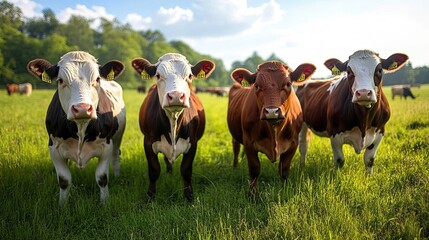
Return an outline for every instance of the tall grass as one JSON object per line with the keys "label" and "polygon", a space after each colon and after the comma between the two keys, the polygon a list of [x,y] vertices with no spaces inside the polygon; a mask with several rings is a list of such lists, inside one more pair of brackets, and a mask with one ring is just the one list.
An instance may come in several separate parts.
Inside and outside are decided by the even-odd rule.
{"label": "tall grass", "polygon": [[[36,90],[31,97],[0,95],[0,229],[0,239],[272,239],[310,238],[315,239],[405,239],[429,237],[429,85],[418,89],[412,89],[417,96],[416,100],[390,100],[392,116],[375,160],[374,175],[368,176],[365,171],[362,154],[356,155],[350,146],[344,146],[346,162],[342,169],[337,170],[333,166],[329,140],[312,135],[307,160],[304,166],[299,165],[299,152],[293,159],[289,182],[281,184],[277,171],[277,163],[272,164],[261,154],[262,169],[258,187],[260,198],[255,204],[247,198],[248,184],[248,173],[246,159],[241,160],[237,168],[233,170],[231,139],[226,122],[227,98],[203,94],[199,95],[206,109],[207,121],[205,134],[200,141],[194,165],[193,178],[195,201],[190,204],[183,198],[183,186],[179,171],[180,159],[173,165],[173,174],[166,173],[164,162],[160,161],[163,168],[157,187],[157,199],[149,201],[145,194],[148,186],[148,173],[143,147],[143,138],[138,125],[138,111],[145,95],[127,89],[124,96],[127,107],[127,124],[122,146],[121,176],[117,177],[110,176],[110,198],[104,206],[99,205],[99,190],[94,177],[97,160],[93,159],[85,169],[81,170],[70,163],[73,181],[69,202],[62,209],[57,206],[59,188],[56,182],[56,173],[49,157],[47,146],[48,140],[44,125],[44,117],[53,92],[49,90]],[[386,93],[390,99],[390,90],[386,88]]]}

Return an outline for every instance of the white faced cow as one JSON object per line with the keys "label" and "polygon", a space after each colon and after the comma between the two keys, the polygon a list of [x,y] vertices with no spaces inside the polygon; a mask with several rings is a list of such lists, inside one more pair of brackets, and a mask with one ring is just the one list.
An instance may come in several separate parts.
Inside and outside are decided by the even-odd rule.
{"label": "white faced cow", "polygon": [[382,81],[384,73],[394,72],[405,64],[409,57],[404,54],[394,54],[386,59],[380,58],[378,54],[368,50],[356,51],[344,64],[338,59],[330,59],[325,62],[326,66],[333,71],[340,72],[346,71],[346,75],[325,81],[311,81],[302,86],[298,87],[297,92],[303,111],[304,124],[299,136],[301,161],[305,160],[308,148],[307,129],[309,128],[317,135],[330,138],[333,154],[334,165],[341,168],[344,163],[344,157],[342,149],[342,144],[349,144],[353,146],[356,153],[360,153],[365,148],[364,161],[368,173],[372,173],[375,154],[384,134],[386,124],[390,117],[390,110],[388,102],[382,90]]}
{"label": "white faced cow", "polygon": [[125,126],[125,108],[120,85],[112,80],[120,75],[125,67],[120,61],[111,61],[102,66],[98,65],[96,59],[88,53],[79,51],[66,53],[55,66],[43,59],[36,59],[29,62],[27,67],[30,72],[44,81],[55,80],[58,87],[48,108],[46,119],[46,126],[49,137],[49,149],[51,158],[56,170],[60,189],[59,204],[61,205],[67,200],[71,182],[71,173],[67,163],[68,159],[73,160],[79,168],[84,168],[92,157],[99,157],[99,161],[95,175],[96,181],[100,189],[100,199],[102,203],[108,198],[108,178],[109,164],[113,159],[113,167],[115,175],[119,174],[120,145]]}
{"label": "white faced cow", "polygon": [[203,60],[192,66],[188,61],[184,55],[172,53],[161,56],[156,64],[152,64],[144,58],[137,58],[132,61],[132,66],[138,73],[146,78],[150,78],[156,76],[158,82],[150,88],[146,97],[140,109],[140,119],[139,117],[140,128],[144,136],[144,147],[148,163],[150,184],[149,185],[148,196],[152,198],[156,196],[156,182],[160,175],[160,166],[157,155],[159,153],[163,153],[166,161],[168,171],[171,171],[171,165],[177,158],[180,154],[184,154],[181,165],[181,174],[184,181],[184,195],[188,201],[192,201],[193,197],[193,193],[191,181],[192,169],[192,164],[196,153],[197,145],[197,141],[202,137],[205,126],[205,115],[203,107],[200,100],[191,89],[193,79],[200,75],[207,78],[215,68],[214,62]]}

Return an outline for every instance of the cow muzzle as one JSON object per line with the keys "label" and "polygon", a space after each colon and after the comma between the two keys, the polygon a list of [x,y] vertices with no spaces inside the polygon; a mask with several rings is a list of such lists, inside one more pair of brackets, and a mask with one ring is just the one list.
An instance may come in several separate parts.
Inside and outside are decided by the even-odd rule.
{"label": "cow muzzle", "polygon": [[355,103],[356,103],[367,108],[370,108],[372,105],[373,104],[377,102],[374,91],[373,90],[363,89],[358,89],[360,90],[356,90],[353,96],[352,102]]}
{"label": "cow muzzle", "polygon": [[94,108],[91,104],[85,103],[79,103],[71,106],[72,119],[76,120],[81,119],[95,119],[97,118],[96,113]]}
{"label": "cow muzzle", "polygon": [[285,118],[284,114],[282,113],[281,108],[277,107],[264,107],[261,114],[261,120],[265,120],[270,122],[271,123],[277,123],[284,120]]}
{"label": "cow muzzle", "polygon": [[166,103],[164,107],[165,108],[169,109],[170,111],[176,109],[179,111],[184,108],[190,107],[185,93],[178,91],[171,91],[166,94]]}

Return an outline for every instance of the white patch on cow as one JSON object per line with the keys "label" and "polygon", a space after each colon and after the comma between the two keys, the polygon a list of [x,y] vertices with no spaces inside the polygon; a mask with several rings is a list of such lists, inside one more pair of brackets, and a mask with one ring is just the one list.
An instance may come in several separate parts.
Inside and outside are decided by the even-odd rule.
{"label": "white patch on cow", "polygon": [[190,106],[189,100],[190,96],[190,89],[189,84],[192,79],[189,77],[192,73],[191,66],[187,59],[183,55],[179,54],[169,53],[171,54],[166,54],[159,58],[158,62],[155,64],[157,67],[157,74],[159,77],[157,83],[157,87],[159,99],[162,108],[164,109],[169,106],[169,102],[167,96],[167,94],[174,92],[184,93],[185,99],[183,105],[177,106],[173,106],[173,108],[181,108]]}
{"label": "white patch on cow", "polygon": [[[187,139],[179,138],[173,145],[169,143],[164,135],[162,135],[160,141],[154,142],[152,145],[152,149],[154,153],[158,153],[160,152],[164,154],[171,164],[172,163],[177,159],[177,158],[180,154],[188,152],[191,146],[190,140],[189,136]],[[172,146],[174,145],[175,147]]]}
{"label": "white patch on cow", "polygon": [[357,154],[361,153],[361,151],[371,145],[375,140],[377,138],[381,135],[380,131],[376,131],[376,128],[372,127],[372,128],[366,130],[365,136],[366,137],[362,138],[362,134],[359,128],[355,127],[351,129],[351,130],[340,133],[330,137],[333,141],[343,144],[348,144],[352,146]]}
{"label": "white patch on cow", "polygon": [[327,90],[331,95],[333,91],[339,84],[343,79],[348,79],[346,78],[347,74],[346,73],[342,73],[341,75],[335,77],[332,81],[328,89]]}
{"label": "white patch on cow", "polygon": [[[99,67],[95,58],[91,55],[85,52],[70,52],[61,57],[60,61],[58,63],[59,68],[58,79],[63,80],[58,86],[58,92],[61,104],[64,111],[66,113],[69,120],[73,120],[72,106],[81,103],[90,104],[95,109],[97,108],[98,100],[97,88],[98,86],[96,81],[99,76]],[[92,118],[96,118],[95,110]]]}
{"label": "white patch on cow", "polygon": [[88,142],[84,142],[81,147],[79,152],[79,140],[72,138],[65,139],[56,137],[53,137],[53,135],[50,135],[51,140],[53,141],[53,145],[50,147],[50,151],[58,151],[58,156],[64,159],[70,159],[75,162],[78,167],[82,169],[86,166],[88,162],[91,158],[101,156],[107,154],[111,155],[112,147],[112,141],[108,144],[106,141],[106,139],[97,137],[94,141]]}
{"label": "white patch on cow", "polygon": [[[349,59],[348,65],[352,70],[354,74],[355,78],[352,88],[352,92],[354,93],[359,90],[370,90],[372,94],[371,99],[372,103],[376,103],[377,101],[376,97],[378,89],[375,85],[374,80],[374,76],[375,70],[377,66],[381,61],[379,55],[371,51],[367,50],[360,50],[351,55]],[[352,102],[356,102],[357,101],[355,93],[353,96]]]}

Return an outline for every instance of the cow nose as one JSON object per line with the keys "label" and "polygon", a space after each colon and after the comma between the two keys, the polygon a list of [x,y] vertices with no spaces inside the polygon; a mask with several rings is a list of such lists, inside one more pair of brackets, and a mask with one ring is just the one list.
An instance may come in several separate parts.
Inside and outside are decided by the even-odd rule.
{"label": "cow nose", "polygon": [[370,101],[372,98],[372,94],[373,94],[371,90],[365,89],[360,89],[355,92],[355,94],[357,101]]}
{"label": "cow nose", "polygon": [[74,119],[88,119],[92,117],[93,115],[94,110],[91,104],[83,103],[79,103],[74,105],[73,106],[72,104],[71,109]]}
{"label": "cow nose", "polygon": [[265,117],[267,120],[274,119],[278,119],[280,118],[279,113],[280,115],[280,108],[278,107],[268,107],[264,108],[264,111]]}
{"label": "cow nose", "polygon": [[185,101],[185,94],[182,92],[177,91],[174,91],[167,93],[167,98],[169,107],[170,106],[178,105],[180,106],[184,105]]}

